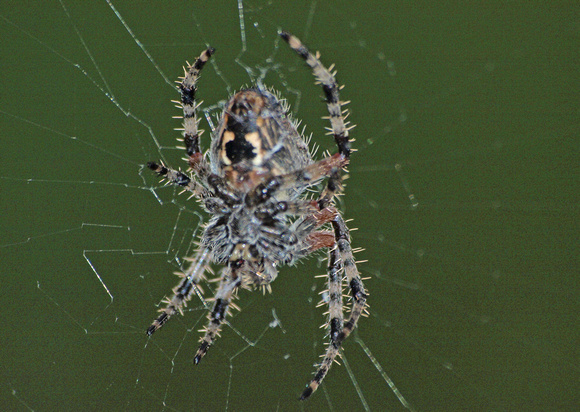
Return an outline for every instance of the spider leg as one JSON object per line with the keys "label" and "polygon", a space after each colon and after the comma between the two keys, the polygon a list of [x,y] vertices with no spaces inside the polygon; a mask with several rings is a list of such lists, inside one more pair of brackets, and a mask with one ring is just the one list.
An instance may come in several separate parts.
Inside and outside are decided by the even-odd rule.
{"label": "spider leg", "polygon": [[[197,109],[199,105],[196,101],[197,82],[202,69],[216,49],[210,47],[201,53],[193,65],[188,66],[185,75],[179,84],[179,88],[181,96],[180,102],[175,101],[183,111],[183,140],[188,158],[188,163],[194,173],[198,176],[200,181],[207,187],[212,186],[210,180],[211,175],[209,167],[200,149],[199,138],[203,131],[198,129],[199,121],[197,117]],[[196,182],[192,181],[190,177],[181,172],[173,170],[153,162],[148,162],[148,167],[172,183],[182,186],[188,191],[192,193],[199,199],[207,198],[212,196],[208,189]]]}
{"label": "spider leg", "polygon": [[[328,208],[332,203],[333,199],[336,194],[341,192],[343,188],[342,181],[342,177],[338,168],[334,168],[330,171],[330,175],[325,187],[318,200],[318,206],[322,211]],[[336,213],[338,213],[334,208],[330,208]]]}
{"label": "spider leg", "polygon": [[308,246],[307,253],[309,254],[314,252],[322,248],[333,248],[335,245],[334,233],[329,231],[317,231],[310,234],[307,238],[306,243]]}
{"label": "spider leg", "polygon": [[342,179],[339,169],[335,168],[330,171],[330,177],[323,192],[315,202],[318,210],[314,213],[306,216],[301,220],[296,221],[294,227],[294,231],[301,237],[307,234],[307,242],[309,253],[310,253],[322,247],[329,247],[334,245],[335,240],[334,237],[332,243],[328,244],[328,240],[322,240],[323,237],[328,238],[328,232],[321,231],[312,233],[310,232],[326,223],[332,222],[339,213],[332,204],[333,199],[336,194],[342,190]]}
{"label": "spider leg", "polygon": [[[318,212],[310,215],[297,222],[296,233],[311,233],[305,238],[309,253],[323,247],[330,247],[329,255],[328,278],[330,343],[314,377],[303,392],[300,399],[307,399],[318,387],[328,372],[340,350],[342,343],[354,328],[365,307],[367,296],[354,259],[350,241],[349,231],[342,217],[333,206],[334,196],[342,190],[342,182],[341,169],[348,164],[351,151],[347,128],[344,119],[339,98],[339,88],[333,73],[322,65],[317,56],[312,55],[296,37],[282,31],[281,36],[306,62],[312,69],[317,81],[321,83],[326,96],[331,125],[331,131],[338,147],[338,154],[326,159],[339,158],[344,162],[339,165],[322,164],[316,163],[310,166],[317,168],[319,173],[318,179],[324,176],[329,177],[325,188],[317,200]],[[278,180],[271,179],[256,191],[261,197],[269,197],[276,190],[287,182],[294,182],[307,173],[298,171],[291,174],[295,178],[285,176]],[[342,282],[343,276],[348,283],[353,300],[351,315],[345,325],[342,308]],[[328,221],[333,225],[334,237],[327,231],[311,232]]]}
{"label": "spider leg", "polygon": [[[227,184],[224,179],[219,176],[211,173],[207,178],[208,185],[213,189],[213,193],[197,181],[192,179],[185,173],[175,170],[154,162],[148,162],[147,166],[168,182],[174,184],[181,186],[187,191],[191,193],[199,199],[211,203],[211,199],[216,197],[222,200],[228,205],[239,203],[239,197]],[[205,205],[210,209],[209,203]]]}
{"label": "spider leg", "polygon": [[210,259],[210,253],[208,249],[204,248],[199,250],[189,266],[183,273],[178,274],[183,278],[178,285],[173,289],[173,296],[169,299],[164,299],[165,307],[160,310],[161,314],[153,322],[147,330],[147,335],[151,336],[154,332],[163,326],[169,319],[173,315],[177,312],[183,313],[183,309],[192,296],[196,286],[203,277]]}
{"label": "spider leg", "polygon": [[207,177],[207,181],[209,185],[213,190],[216,196],[221,199],[227,204],[231,206],[240,202],[240,198],[238,195],[231,187],[224,178],[216,174],[209,174]]}
{"label": "spider leg", "polygon": [[329,176],[348,164],[348,160],[339,154],[322,159],[301,169],[285,174],[273,176],[263,183],[259,184],[251,191],[247,195],[245,199],[246,205],[250,207],[263,203],[272,197],[277,191],[287,189],[298,186],[311,186],[315,184],[323,178]]}
{"label": "spider leg", "polygon": [[339,352],[341,344],[341,340],[339,338],[340,332],[343,327],[342,298],[342,265],[340,253],[336,246],[329,251],[328,263],[328,302],[329,310],[330,342],[323,359],[314,377],[301,395],[300,399],[303,400],[309,397],[318,387],[328,372],[335,358]]}
{"label": "spider leg", "polygon": [[197,109],[199,105],[196,101],[197,83],[201,71],[207,62],[215,52],[214,48],[209,47],[208,49],[204,50],[194,63],[188,67],[184,77],[179,85],[181,96],[180,103],[183,109],[183,139],[185,146],[186,152],[189,157],[188,161],[192,169],[202,178],[209,174],[209,169],[204,159],[200,149],[199,138],[202,132],[198,129],[199,123],[197,116]]}
{"label": "spider leg", "polygon": [[148,162],[147,165],[150,169],[157,173],[162,179],[166,179],[168,183],[175,184],[183,187],[185,191],[191,192],[192,194],[201,199],[208,198],[214,196],[211,192],[196,181],[191,179],[188,175],[180,171],[175,170],[154,162]]}
{"label": "spider leg", "polygon": [[294,201],[281,201],[273,203],[267,203],[256,207],[254,214],[257,218],[263,220],[263,221],[268,220],[277,215],[283,214],[295,216],[312,214],[318,211],[317,203],[309,200],[296,200]]}
{"label": "spider leg", "polygon": [[194,358],[194,363],[198,364],[206,353],[215,338],[219,333],[222,324],[228,312],[229,307],[234,291],[241,285],[242,279],[240,275],[240,261],[231,261],[228,266],[222,270],[221,282],[215,296],[215,300],[213,308],[208,317],[209,322],[205,329],[205,334],[202,339],[198,350]]}
{"label": "spider leg", "polygon": [[327,68],[319,61],[319,54],[313,55],[301,42],[298,38],[287,32],[283,31],[279,34],[297,54],[301,56],[312,70],[317,82],[321,84],[325,94],[331,127],[329,130],[333,135],[338,148],[339,153],[348,159],[351,151],[349,137],[349,130],[353,127],[348,127],[341,106],[345,105],[349,102],[341,102],[339,96],[339,87],[335,79],[336,72],[332,73],[332,67]]}
{"label": "spider leg", "polygon": [[[351,246],[348,228],[341,215],[337,214],[331,222],[334,230],[335,246],[329,253],[329,267],[328,271],[329,281],[329,309],[330,343],[314,377],[303,392],[300,399],[305,400],[316,390],[326,375],[339,351],[343,341],[350,335],[365,308],[367,296],[355,262]],[[343,324],[341,289],[343,276],[349,287],[353,302],[349,319]],[[337,287],[336,282],[340,283],[338,290],[338,296],[336,295]],[[342,276],[343,269],[345,274]]]}
{"label": "spider leg", "polygon": [[262,287],[265,293],[266,290],[271,291],[271,286],[268,286],[277,278],[278,272],[274,264],[271,261],[265,260],[258,270],[250,270],[244,271],[244,277],[246,285],[250,285],[256,287]]}
{"label": "spider leg", "polygon": [[365,309],[367,296],[362,280],[358,271],[351,246],[349,230],[344,220],[340,214],[337,214],[336,218],[331,222],[334,230],[337,245],[345,271],[345,279],[349,287],[352,299],[351,313],[349,318],[339,335],[337,340],[342,341],[347,338],[355,327],[358,320]]}

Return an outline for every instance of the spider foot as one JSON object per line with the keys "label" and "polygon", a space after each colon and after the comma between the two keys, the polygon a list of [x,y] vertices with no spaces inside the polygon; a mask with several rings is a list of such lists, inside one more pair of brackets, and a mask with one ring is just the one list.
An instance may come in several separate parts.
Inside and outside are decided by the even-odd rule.
{"label": "spider foot", "polygon": [[145,333],[149,336],[153,335],[153,333],[163,326],[169,319],[171,315],[170,312],[169,314],[166,308],[161,315],[156,319],[153,322],[149,327]]}
{"label": "spider foot", "polygon": [[199,363],[203,357],[207,352],[212,342],[208,342],[204,339],[201,344],[195,356],[193,361],[195,365],[199,364]]}
{"label": "spider foot", "polygon": [[322,381],[328,372],[328,368],[320,367],[315,376],[312,380],[304,390],[301,395],[300,400],[305,400],[315,392]]}
{"label": "spider foot", "polygon": [[304,400],[308,398],[314,391],[310,384],[303,392],[300,398],[300,400]]}

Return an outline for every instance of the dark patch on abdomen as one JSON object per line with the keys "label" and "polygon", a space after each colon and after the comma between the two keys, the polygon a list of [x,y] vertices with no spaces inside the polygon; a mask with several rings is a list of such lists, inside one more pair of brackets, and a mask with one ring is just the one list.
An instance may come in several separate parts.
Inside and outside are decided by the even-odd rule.
{"label": "dark patch on abdomen", "polygon": [[236,133],[234,140],[230,141],[225,144],[226,155],[230,159],[232,163],[236,163],[240,162],[244,160],[249,160],[253,159],[257,155],[254,151],[254,146],[245,139],[244,136]]}

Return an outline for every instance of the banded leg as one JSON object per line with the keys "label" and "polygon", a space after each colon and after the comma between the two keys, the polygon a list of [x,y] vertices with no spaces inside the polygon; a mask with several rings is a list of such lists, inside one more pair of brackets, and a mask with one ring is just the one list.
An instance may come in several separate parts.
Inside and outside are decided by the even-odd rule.
{"label": "banded leg", "polygon": [[338,153],[329,157],[322,159],[303,168],[286,174],[273,176],[265,182],[259,185],[247,194],[245,201],[247,206],[251,207],[263,203],[269,199],[278,191],[301,185],[308,186],[314,185],[324,178],[333,174],[335,170],[339,170],[348,165],[348,159]]}
{"label": "banded leg", "polygon": [[343,112],[341,106],[345,105],[349,102],[341,102],[339,96],[339,87],[335,79],[336,72],[332,72],[333,66],[327,68],[319,61],[319,54],[313,55],[301,42],[298,38],[287,32],[283,31],[279,34],[297,54],[301,56],[312,70],[317,82],[321,83],[326,99],[331,126],[330,131],[334,136],[338,149],[339,153],[348,159],[351,151],[349,137],[349,130],[355,126],[349,127],[345,120],[348,114]]}
{"label": "banded leg", "polygon": [[159,311],[161,312],[159,317],[153,321],[146,333],[150,336],[167,322],[171,316],[178,312],[183,315],[183,309],[191,298],[196,286],[203,277],[210,259],[210,254],[209,250],[204,248],[199,251],[191,261],[189,267],[182,273],[178,273],[182,278],[179,284],[173,289],[173,296],[169,299],[164,299],[163,302],[167,305]]}
{"label": "banded leg", "polygon": [[[318,387],[328,372],[340,349],[341,343],[339,336],[343,326],[342,297],[342,264],[340,255],[338,248],[334,247],[329,252],[328,263],[328,295],[329,314],[330,341],[326,353],[314,377],[302,394],[300,399],[303,400],[309,397]],[[324,304],[323,300],[320,304]]]}
{"label": "banded leg", "polygon": [[342,192],[343,188],[342,182],[341,169],[337,168],[333,168],[330,173],[330,175],[325,188],[319,197],[318,201],[318,207],[323,210],[329,207],[332,203],[334,196]]}
{"label": "banded leg", "polygon": [[229,187],[224,179],[214,173],[207,176],[207,184],[213,189],[213,193],[195,180],[193,180],[185,173],[167,167],[162,164],[158,164],[154,162],[148,162],[147,166],[165,180],[169,183],[181,186],[187,191],[191,193],[199,199],[204,200],[211,201],[211,198],[217,197],[222,200],[227,204],[231,205],[239,202],[239,196]]}
{"label": "banded leg", "polygon": [[202,178],[209,174],[209,169],[203,158],[200,147],[199,140],[202,131],[198,129],[199,123],[197,116],[197,109],[199,105],[196,102],[197,82],[201,71],[207,62],[214,53],[215,49],[210,47],[201,53],[194,63],[187,68],[185,75],[180,83],[179,88],[181,95],[181,99],[180,103],[183,109],[183,139],[190,166]]}
{"label": "banded leg", "polygon": [[[318,387],[326,375],[339,351],[343,341],[348,337],[356,325],[358,320],[365,308],[367,296],[355,262],[350,242],[349,230],[339,213],[331,222],[334,229],[336,247],[330,251],[329,260],[329,291],[330,343],[314,377],[301,395],[301,400],[308,398]],[[337,308],[338,301],[342,306],[342,301],[331,293],[337,289],[331,286],[337,282],[335,272],[340,273],[339,280],[341,286],[343,275],[349,287],[353,301],[350,316],[347,322],[343,324],[342,307]]]}
{"label": "banded leg", "polygon": [[229,266],[223,269],[220,284],[215,296],[215,300],[213,308],[209,316],[209,322],[205,329],[205,334],[201,341],[200,346],[194,358],[194,363],[198,364],[206,353],[215,338],[219,333],[222,324],[227,314],[228,310],[234,291],[241,285],[242,279],[239,275],[239,267],[238,262],[230,262]]}
{"label": "banded leg", "polygon": [[[188,157],[188,162],[193,171],[200,177],[202,181],[205,181],[210,172],[201,152],[199,142],[199,137],[202,131],[197,128],[199,123],[196,112],[198,106],[195,99],[197,89],[196,85],[201,71],[204,65],[215,51],[213,48],[208,48],[197,58],[194,64],[189,66],[179,85],[181,99],[179,102],[175,101],[183,111],[183,140]],[[210,197],[208,190],[203,188],[198,184],[194,182],[184,173],[172,170],[165,167],[154,162],[149,162],[147,166],[172,183],[183,186],[186,190],[191,192],[199,198]]]}
{"label": "banded leg", "polygon": [[191,179],[188,175],[182,172],[171,169],[161,164],[158,164],[154,162],[148,162],[146,165],[169,183],[175,184],[183,187],[185,191],[189,192],[196,196],[197,198],[202,199],[213,197],[211,192],[196,181]]}
{"label": "banded leg", "polygon": [[344,220],[340,214],[338,214],[332,224],[335,234],[337,246],[343,263],[345,274],[345,279],[350,290],[352,301],[351,311],[349,319],[345,324],[338,338],[341,341],[347,338],[355,327],[359,318],[365,310],[367,295],[362,280],[358,271],[351,246],[349,231]]}

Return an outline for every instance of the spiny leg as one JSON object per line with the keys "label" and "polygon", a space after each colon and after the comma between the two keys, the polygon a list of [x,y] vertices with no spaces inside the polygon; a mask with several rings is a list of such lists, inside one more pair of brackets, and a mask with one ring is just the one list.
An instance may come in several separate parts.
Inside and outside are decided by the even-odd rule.
{"label": "spiny leg", "polygon": [[320,160],[305,167],[286,174],[273,176],[265,182],[260,184],[247,194],[245,201],[247,206],[252,207],[263,203],[272,197],[278,191],[301,185],[308,186],[314,185],[324,178],[334,173],[334,170],[339,170],[348,164],[348,160],[338,153],[329,157]]}
{"label": "spiny leg", "polygon": [[183,309],[191,298],[196,286],[203,277],[210,259],[210,253],[208,249],[204,248],[197,252],[194,258],[190,259],[191,263],[183,273],[178,274],[183,278],[178,285],[173,289],[173,296],[169,299],[162,300],[167,305],[160,310],[161,314],[151,325],[147,330],[147,335],[151,336],[154,332],[163,326],[169,319],[173,315],[177,312],[183,313]]}
{"label": "spiny leg", "polygon": [[205,334],[201,341],[200,346],[194,358],[194,363],[198,364],[206,353],[215,338],[219,333],[222,324],[227,314],[234,291],[241,285],[242,279],[239,272],[241,266],[240,261],[229,262],[228,267],[224,268],[222,272],[221,281],[218,289],[215,295],[215,300],[213,308],[208,317],[209,322],[205,329]]}
{"label": "spiny leg", "polygon": [[[196,85],[201,71],[205,64],[216,50],[212,48],[208,48],[197,58],[194,64],[189,66],[185,73],[185,75],[179,85],[179,89],[181,94],[181,99],[178,104],[183,110],[183,140],[188,158],[188,162],[192,170],[200,177],[201,181],[206,181],[209,174],[209,168],[202,155],[199,143],[199,137],[202,131],[198,129],[198,121],[196,112],[198,105],[195,99],[197,89]],[[184,173],[170,169],[154,162],[148,162],[148,167],[156,172],[170,182],[184,187],[187,191],[192,192],[196,197],[201,198],[211,197],[210,192],[199,184],[193,181]]]}
{"label": "spiny leg", "polygon": [[[315,201],[318,211],[305,217],[301,220],[296,221],[295,225],[295,231],[300,238],[304,233],[309,233],[326,223],[332,222],[339,213],[333,205],[333,198],[343,190],[342,179],[339,168],[333,168],[330,172],[330,176],[324,189],[319,198]],[[310,253],[322,247],[330,247],[322,242],[323,232],[315,232],[308,235],[307,243],[309,252]],[[335,240],[334,236],[331,245],[334,245]],[[325,238],[328,239],[328,233]]]}
{"label": "spiny leg", "polygon": [[[300,399],[303,400],[309,397],[318,387],[328,372],[340,349],[341,342],[338,338],[343,327],[342,298],[342,264],[339,249],[335,247],[329,250],[328,265],[328,292],[329,320],[328,324],[330,329],[330,342],[325,355],[314,377],[301,395]],[[320,303],[324,304],[324,300]]]}
{"label": "spiny leg", "polygon": [[343,115],[342,106],[349,102],[341,102],[339,96],[339,87],[335,79],[335,73],[331,71],[333,67],[327,68],[320,62],[318,52],[315,56],[301,42],[298,38],[287,32],[283,31],[279,34],[297,54],[301,56],[312,70],[317,82],[321,83],[326,99],[331,125],[331,131],[337,144],[339,153],[348,159],[351,151],[348,131],[354,126],[349,127],[345,120],[348,114]]}
{"label": "spiny leg", "polygon": [[[197,181],[192,179],[185,173],[169,168],[162,164],[158,164],[154,162],[148,162],[146,165],[169,183],[181,186],[187,191],[191,193],[199,199],[209,201],[215,197],[219,198],[229,205],[239,203],[239,196],[230,188],[225,180],[216,174],[209,174],[207,177],[207,184],[213,189],[213,193]],[[211,210],[211,205],[207,207]]]}
{"label": "spiny leg", "polygon": [[[329,260],[329,295],[330,337],[330,344],[315,375],[301,396],[302,400],[308,398],[318,387],[326,375],[340,349],[341,344],[350,334],[356,325],[366,306],[367,295],[355,262],[350,242],[349,230],[340,214],[336,214],[332,222],[336,245],[330,253]],[[344,277],[349,287],[353,302],[349,319],[343,325],[342,308],[333,310],[333,306],[337,301],[333,300],[331,284],[335,278],[330,264],[339,265],[342,283],[342,270],[344,270]],[[338,253],[338,259],[334,254]]]}
{"label": "spiny leg", "polygon": [[201,71],[206,63],[215,52],[214,48],[209,47],[196,59],[195,63],[187,68],[185,75],[179,86],[181,97],[180,103],[183,109],[183,139],[185,146],[186,152],[189,157],[188,161],[193,170],[201,177],[205,176],[209,173],[209,169],[203,158],[200,147],[199,140],[202,131],[198,129],[199,121],[197,118],[197,111],[198,105],[196,102],[197,82]]}
{"label": "spiny leg", "polygon": [[[333,168],[330,173],[330,175],[324,190],[319,197],[318,201],[318,206],[321,211],[328,208],[333,204],[333,198],[343,190],[342,180],[341,169],[337,168]],[[332,207],[335,213],[338,213]]]}
{"label": "spiny leg", "polygon": [[334,229],[337,246],[343,263],[345,274],[345,279],[350,290],[352,300],[352,304],[350,316],[339,335],[338,340],[342,341],[347,338],[355,327],[359,318],[365,310],[367,295],[354,258],[350,239],[349,230],[344,220],[340,214],[337,214],[336,218],[331,222]]}
{"label": "spiny leg", "polygon": [[180,171],[175,170],[154,162],[148,162],[147,166],[168,182],[174,184],[181,186],[187,191],[191,193],[200,199],[208,198],[214,196],[211,192],[196,181],[191,179],[188,175]]}

